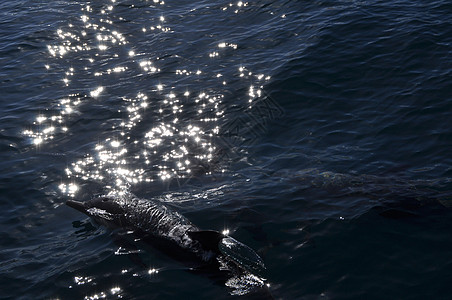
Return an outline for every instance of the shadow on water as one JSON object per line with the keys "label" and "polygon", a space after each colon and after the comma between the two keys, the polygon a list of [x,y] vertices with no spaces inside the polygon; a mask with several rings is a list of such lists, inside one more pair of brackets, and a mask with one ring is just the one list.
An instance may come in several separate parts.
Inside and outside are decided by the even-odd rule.
{"label": "shadow on water", "polygon": [[302,189],[322,189],[338,197],[359,195],[366,196],[370,199],[375,200],[380,200],[384,203],[391,203],[395,199],[404,200],[402,199],[412,200],[422,205],[432,203],[437,203],[447,207],[452,207],[451,196],[452,191],[448,189],[451,181],[451,178],[440,178],[432,180],[414,180],[392,175],[382,176],[362,174],[354,174],[338,173],[311,168],[307,169],[289,173],[286,171],[280,170],[270,174],[269,177],[285,178],[282,180],[287,180]]}

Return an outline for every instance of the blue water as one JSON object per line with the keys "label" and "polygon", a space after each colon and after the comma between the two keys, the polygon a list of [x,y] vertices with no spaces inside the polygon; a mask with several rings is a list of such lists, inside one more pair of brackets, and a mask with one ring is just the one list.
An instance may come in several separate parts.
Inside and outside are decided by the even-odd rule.
{"label": "blue water", "polygon": [[0,8],[0,299],[234,299],[229,288],[205,276],[190,272],[189,266],[157,249],[137,244],[140,257],[151,269],[143,271],[127,251],[115,242],[115,233],[92,222],[89,218],[63,204],[68,199],[86,200],[100,194],[131,192],[141,197],[159,200],[181,212],[200,228],[229,231],[232,236],[256,250],[266,263],[268,288],[275,299],[449,299],[452,289],[452,191],[452,6],[449,1],[233,1],[37,1],[2,1]]}

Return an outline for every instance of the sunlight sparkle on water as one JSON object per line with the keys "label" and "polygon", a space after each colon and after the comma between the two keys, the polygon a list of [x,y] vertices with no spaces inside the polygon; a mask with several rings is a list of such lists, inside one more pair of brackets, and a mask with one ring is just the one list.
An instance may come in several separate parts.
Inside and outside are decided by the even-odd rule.
{"label": "sunlight sparkle on water", "polygon": [[119,287],[112,287],[110,291],[112,295],[115,295],[119,293],[120,291],[121,293],[121,288]]}
{"label": "sunlight sparkle on water", "polygon": [[100,292],[100,293],[92,295],[93,296],[86,296],[85,295],[84,300],[94,300],[103,299],[107,298],[107,296],[104,292]]}
{"label": "sunlight sparkle on water", "polygon": [[76,193],[79,189],[79,187],[74,183],[65,184],[63,183],[58,186],[60,190],[62,193],[72,197],[75,196]]}
{"label": "sunlight sparkle on water", "polygon": [[154,274],[158,274],[159,272],[159,270],[155,268],[152,268],[148,270],[148,274],[153,275]]}
{"label": "sunlight sparkle on water", "polygon": [[36,120],[38,123],[41,123],[47,119],[46,117],[42,116],[38,116]]}
{"label": "sunlight sparkle on water", "polygon": [[97,97],[103,92],[104,88],[105,87],[100,86],[94,90],[93,89],[90,93],[91,97],[95,98]]}
{"label": "sunlight sparkle on water", "polygon": [[120,146],[120,142],[116,140],[114,140],[110,143],[111,145],[111,146],[116,148]]}
{"label": "sunlight sparkle on water", "polygon": [[[55,42],[47,46],[52,62],[45,65],[46,69],[57,70],[63,56],[68,59],[80,59],[81,66],[64,65],[60,79],[74,90],[78,88],[80,79],[87,75],[86,82],[91,82],[91,90],[86,91],[86,86],[56,103],[58,112],[39,115],[33,124],[33,128],[22,131],[37,146],[71,131],[67,126],[78,123],[79,115],[88,110],[93,103],[97,106],[106,105],[104,97],[100,98],[106,91],[106,87],[95,85],[108,82],[110,75],[117,79],[138,78],[145,81],[148,74],[152,80],[145,89],[135,88],[134,82],[124,90],[137,93],[136,97],[117,93],[113,86],[107,95],[120,99],[113,111],[119,112],[118,118],[102,124],[112,128],[100,128],[103,133],[114,132],[109,136],[104,136],[92,150],[69,165],[66,169],[67,181],[60,184],[59,188],[64,194],[74,195],[83,185],[84,181],[100,182],[108,190],[122,191],[139,182],[188,178],[195,174],[209,174],[219,146],[215,141],[220,132],[223,119],[227,115],[223,87],[233,80],[221,64],[221,59],[239,47],[231,40],[218,39],[206,53],[213,58],[207,61],[222,66],[213,72],[203,63],[175,65],[176,81],[170,79],[171,73],[157,78],[152,76],[167,64],[164,57],[155,56],[153,52],[136,54],[133,45],[125,47],[130,32],[120,33],[121,26],[113,26],[118,19],[122,23],[124,18],[113,15],[115,0],[111,0],[109,4],[101,6],[82,5],[80,15],[68,25],[57,28]],[[258,72],[254,74],[241,65],[236,79],[245,79],[246,99],[260,97],[262,86],[257,87],[257,82],[268,78]],[[139,34],[147,39],[157,37],[150,34],[164,34],[172,30],[165,24],[169,21],[160,11],[152,24],[142,24],[135,29],[146,32]],[[213,80],[215,87],[211,88],[210,82],[198,89],[184,83],[192,81]],[[228,9],[239,11],[249,4],[244,1],[228,2]],[[131,130],[138,126],[141,134],[137,137]],[[151,0],[156,4],[163,5],[165,1]],[[178,80],[183,80],[184,85],[178,86]],[[109,289],[104,291],[109,294]]]}
{"label": "sunlight sparkle on water", "polygon": [[36,146],[37,145],[41,144],[43,141],[44,140],[40,137],[36,138],[33,140],[33,142]]}
{"label": "sunlight sparkle on water", "polygon": [[74,277],[74,281],[77,285],[81,285],[92,282],[93,278],[92,277],[76,276]]}

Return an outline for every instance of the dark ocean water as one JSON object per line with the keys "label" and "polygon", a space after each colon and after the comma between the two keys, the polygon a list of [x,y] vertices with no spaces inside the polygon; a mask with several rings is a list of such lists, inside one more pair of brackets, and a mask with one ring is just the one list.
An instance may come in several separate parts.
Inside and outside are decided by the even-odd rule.
{"label": "dark ocean water", "polygon": [[0,299],[209,299],[260,298],[252,293],[242,297],[230,295],[230,289],[206,276],[190,272],[188,266],[159,250],[139,245],[141,259],[155,271],[142,270],[116,242],[113,233],[63,204],[68,199],[88,200],[99,194],[131,192],[141,197],[160,200],[184,214],[202,229],[229,230],[232,236],[256,250],[265,261],[270,293],[277,299],[450,299],[452,288],[452,10],[451,1],[233,1],[37,1],[1,1],[0,7]]}

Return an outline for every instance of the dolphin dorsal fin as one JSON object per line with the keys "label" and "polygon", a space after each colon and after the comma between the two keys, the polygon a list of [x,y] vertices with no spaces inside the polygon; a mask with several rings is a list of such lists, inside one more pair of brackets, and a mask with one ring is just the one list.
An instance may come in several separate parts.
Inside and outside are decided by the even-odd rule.
{"label": "dolphin dorsal fin", "polygon": [[225,236],[221,233],[217,231],[211,230],[202,230],[198,231],[188,231],[187,233],[190,237],[192,239],[199,242],[204,249],[216,252],[219,252],[219,243]]}

